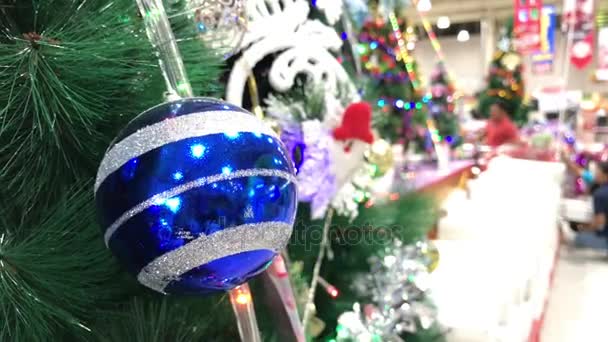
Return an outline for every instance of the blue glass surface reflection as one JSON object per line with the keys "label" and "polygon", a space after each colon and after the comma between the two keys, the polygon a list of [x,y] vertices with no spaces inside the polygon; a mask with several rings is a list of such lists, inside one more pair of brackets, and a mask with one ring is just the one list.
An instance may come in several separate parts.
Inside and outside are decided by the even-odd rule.
{"label": "blue glass surface reflection", "polygon": [[[108,246],[128,270],[136,276],[143,267],[164,254],[179,248],[200,237],[211,235],[231,227],[268,222],[282,222],[293,224],[297,204],[296,185],[280,175],[260,176],[254,173],[234,174],[244,170],[275,170],[294,175],[293,166],[282,144],[276,138],[259,133],[231,131],[172,142],[134,158],[104,180],[95,194],[102,225],[106,229],[126,212],[162,192],[168,194],[125,222],[112,236]],[[197,294],[230,289],[263,270],[268,266],[274,255],[273,250],[253,250],[214,260],[191,270],[169,283],[166,292]],[[244,111],[222,101],[194,99],[194,103],[186,101],[156,107],[138,117],[115,139],[116,143],[143,127],[165,119],[195,112],[225,110]],[[200,181],[211,176],[221,179],[208,183]]]}
{"label": "blue glass surface reflection", "polygon": [[205,151],[205,147],[201,144],[195,144],[190,147],[191,151],[191,155],[195,158],[200,158],[204,155]]}
{"label": "blue glass surface reflection", "polygon": [[[276,139],[266,136],[271,142],[261,142],[251,133],[241,133],[237,139],[231,139],[222,134],[216,134],[200,138],[192,138],[169,144],[151,151],[137,158],[137,166],[133,167],[130,162],[111,175],[102,183],[96,196],[98,202],[103,208],[105,219],[112,222],[120,217],[126,208],[131,208],[157,194],[171,189],[177,185],[187,183],[208,176],[220,174],[229,174],[234,171],[248,169],[274,169],[292,173],[292,164],[284,153],[278,151],[283,148]],[[192,146],[205,145],[205,153],[199,158],[194,158],[191,154]],[[174,176],[176,172],[181,172],[182,178],[177,181]],[[280,160],[282,164],[277,165],[276,160]]]}
{"label": "blue glass surface reflection", "polygon": [[[297,202],[295,185],[277,177],[248,177],[213,183],[181,194],[179,198],[175,197],[167,200],[161,205],[155,205],[129,220],[115,234],[109,245],[120,260],[127,261],[125,265],[130,271],[136,274],[144,266],[160,255],[179,247],[203,234],[209,235],[226,228],[249,223],[272,221],[293,222]],[[215,269],[224,264],[221,260],[231,265],[237,262],[231,257],[216,260],[213,267],[204,265],[190,272],[190,277],[203,274],[214,279],[225,279],[224,289],[230,288],[248,274],[259,270],[269,260],[265,258],[256,262],[240,260],[244,267],[242,272],[230,273]],[[274,254],[269,251],[261,251],[257,253],[243,253],[242,257],[267,256]],[[191,288],[190,291],[203,292],[209,290],[205,288]],[[191,279],[191,285],[197,283]],[[234,277],[226,276],[233,273]],[[213,288],[220,286],[216,283]]]}

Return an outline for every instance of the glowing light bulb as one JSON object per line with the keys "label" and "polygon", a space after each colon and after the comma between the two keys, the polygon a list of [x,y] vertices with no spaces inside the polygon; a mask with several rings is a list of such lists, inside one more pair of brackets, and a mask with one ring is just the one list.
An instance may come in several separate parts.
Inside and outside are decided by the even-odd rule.
{"label": "glowing light bulb", "polygon": [[337,298],[339,294],[339,291],[333,286],[329,286],[327,290],[328,294],[333,298]]}
{"label": "glowing light bulb", "polygon": [[437,23],[437,27],[440,29],[446,29],[450,27],[451,23],[449,17],[445,16],[442,16],[438,18]]}
{"label": "glowing light bulb", "polygon": [[175,197],[173,198],[167,199],[164,204],[173,212],[175,213],[176,212],[180,209],[181,205],[181,200],[179,197]]}
{"label": "glowing light bulb", "polygon": [[191,146],[191,155],[196,158],[200,158],[204,155],[205,151],[205,147],[201,144],[196,144]]}
{"label": "glowing light bulb", "polygon": [[470,39],[470,35],[468,31],[466,30],[460,30],[457,36],[457,41],[461,42],[465,42],[469,40]]}
{"label": "glowing light bulb", "polygon": [[431,10],[432,6],[431,1],[429,0],[419,0],[417,4],[417,7],[418,11],[423,12],[427,12]]}

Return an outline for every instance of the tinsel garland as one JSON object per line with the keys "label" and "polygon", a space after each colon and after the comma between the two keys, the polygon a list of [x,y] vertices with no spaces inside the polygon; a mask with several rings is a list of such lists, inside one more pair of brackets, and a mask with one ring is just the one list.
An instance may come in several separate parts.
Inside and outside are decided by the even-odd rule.
{"label": "tinsel garland", "polygon": [[369,258],[371,268],[370,273],[363,274],[351,285],[361,297],[368,297],[371,302],[362,306],[358,302],[353,306],[353,310],[342,314],[338,320],[339,324],[337,328],[337,341],[405,341],[408,334],[415,334],[420,330],[427,330],[436,325],[436,311],[427,298],[429,270],[435,262],[436,254],[432,253],[427,242],[422,241],[409,245],[404,245],[397,240],[380,253]]}

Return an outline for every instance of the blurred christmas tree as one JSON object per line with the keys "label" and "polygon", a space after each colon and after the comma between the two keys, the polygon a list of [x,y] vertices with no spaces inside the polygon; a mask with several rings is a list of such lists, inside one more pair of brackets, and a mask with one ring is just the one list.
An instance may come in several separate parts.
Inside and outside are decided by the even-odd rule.
{"label": "blurred christmas tree", "polygon": [[[423,96],[417,71],[417,65],[413,57],[408,54],[403,62],[399,48],[399,39],[389,21],[377,15],[375,19],[365,22],[359,35],[359,45],[357,49],[361,59],[364,72],[369,76],[369,80],[365,87],[364,97],[375,106],[375,126],[383,137],[392,142],[396,142],[404,138],[408,141],[425,134],[426,106],[427,98]],[[406,25],[403,19],[397,19],[398,29],[401,39],[401,43],[411,48],[415,38],[414,29]]]}
{"label": "blurred christmas tree", "polygon": [[524,101],[525,87],[524,89],[522,57],[513,49],[511,36],[512,32],[512,23],[509,23],[502,31],[502,37],[499,43],[499,49],[494,55],[487,78],[487,84],[486,89],[479,95],[479,112],[484,117],[489,117],[491,105],[498,100],[501,100],[508,105],[512,120],[520,126],[527,123],[528,109]]}
{"label": "blurred christmas tree", "polygon": [[430,90],[431,97],[429,105],[429,111],[435,122],[436,129],[440,139],[445,141],[452,146],[456,146],[461,142],[461,138],[459,134],[459,122],[458,118],[454,112],[455,108],[454,101],[454,87],[450,81],[446,70],[444,64],[440,62],[436,66],[431,75]]}

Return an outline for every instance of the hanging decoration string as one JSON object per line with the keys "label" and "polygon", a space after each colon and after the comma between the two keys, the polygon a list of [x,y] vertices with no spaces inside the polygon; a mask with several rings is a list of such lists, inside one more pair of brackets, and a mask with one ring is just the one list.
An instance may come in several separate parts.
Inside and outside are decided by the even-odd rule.
{"label": "hanging decoration string", "polygon": [[162,0],[137,0],[137,4],[144,21],[147,35],[151,43],[158,53],[159,59],[159,64],[165,80],[167,88],[166,100],[174,100],[185,97],[193,97],[193,92],[186,73],[182,58],[177,45],[175,37],[171,28],[170,23],[164,8]]}
{"label": "hanging decoration string", "polygon": [[361,62],[360,58],[357,58],[356,53],[356,49],[359,42],[357,40],[355,31],[352,24],[352,20],[347,13],[349,11],[343,11],[341,18],[341,20],[348,42],[349,42],[351,51],[353,55],[352,57],[355,70],[357,76],[360,77],[362,76],[362,69]]}
{"label": "hanging decoration string", "polygon": [[[413,59],[409,54],[407,50],[405,41],[399,27],[399,24],[396,16],[394,12],[389,13],[389,19],[393,33],[398,43],[398,49],[399,51],[397,59],[402,61],[404,64],[409,77],[410,83],[411,83],[415,93],[420,93],[420,85],[418,80],[417,80],[412,61]],[[440,138],[437,132],[436,126],[433,119],[428,115],[426,122],[427,129],[432,139],[434,150],[438,157],[441,153],[438,146],[440,142]]]}
{"label": "hanging decoration string", "polygon": [[329,230],[333,217],[334,210],[331,206],[327,212],[322,233],[322,239],[316,261],[314,265],[312,279],[309,287],[307,300],[304,309],[302,325],[306,332],[307,325],[311,318],[312,311],[314,307],[314,301],[316,289],[320,278],[320,270],[329,242]]}
{"label": "hanging decoration string", "polygon": [[265,298],[269,309],[278,316],[274,321],[279,340],[299,342],[305,342],[306,340],[303,327],[302,327],[294,293],[294,285],[290,278],[288,269],[289,265],[288,253],[285,249],[281,254],[276,256],[272,264],[264,273],[262,277],[265,284],[265,288],[267,294]]}
{"label": "hanging decoration string", "polygon": [[247,83],[251,101],[252,107],[252,111],[260,120],[264,119],[264,113],[260,104],[259,94],[257,84],[255,77],[252,71],[247,79]]}
{"label": "hanging decoration string", "polygon": [[396,16],[394,12],[389,13],[389,19],[393,33],[398,43],[398,47],[399,53],[397,54],[398,58],[397,59],[402,61],[404,64],[409,77],[410,81],[415,92],[420,92],[420,87],[419,82],[412,62],[412,58],[409,54],[407,50],[405,41],[399,27],[399,24]]}
{"label": "hanging decoration string", "polygon": [[[144,21],[147,35],[149,40],[158,53],[159,59],[159,64],[167,86],[166,100],[173,101],[182,98],[193,97],[193,91],[187,76],[185,68],[175,37],[165,10],[162,0],[137,0],[137,4]],[[241,341],[252,342],[261,342],[261,339],[253,305],[252,297],[248,284],[243,284],[230,291],[230,299],[236,318]]]}
{"label": "hanging decoration string", "polygon": [[251,292],[247,283],[245,283],[235,288],[229,292],[229,296],[236,319],[240,337],[242,342],[262,342],[257,323]]}
{"label": "hanging decoration string", "polygon": [[432,27],[432,25],[424,13],[418,9],[418,4],[419,0],[413,0],[412,5],[416,10],[418,14],[432,46],[436,54],[439,61],[444,64],[444,67],[446,71],[449,81],[458,89],[456,78],[454,76],[447,68],[445,64],[445,56],[442,50],[438,39]]}

